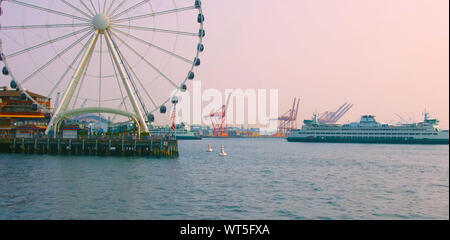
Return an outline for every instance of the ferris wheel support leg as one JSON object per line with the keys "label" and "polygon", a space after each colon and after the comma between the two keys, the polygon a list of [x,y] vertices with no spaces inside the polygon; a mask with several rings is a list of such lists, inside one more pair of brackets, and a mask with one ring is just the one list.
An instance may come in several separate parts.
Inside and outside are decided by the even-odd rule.
{"label": "ferris wheel support leg", "polygon": [[108,30],[107,29],[104,33],[107,45],[110,52],[112,56],[114,64],[115,64],[127,93],[135,113],[138,119],[140,129],[139,132],[141,131],[145,132],[149,132],[146,122],[141,110],[138,105],[136,98],[131,89],[130,83],[127,79],[124,68],[118,54],[115,48],[115,46],[111,38],[110,34]]}
{"label": "ferris wheel support leg", "polygon": [[[140,124],[137,124],[138,131],[137,135],[138,133],[138,139],[140,139],[140,135],[141,131]],[[139,123],[137,119],[134,121],[137,123]]]}
{"label": "ferris wheel support leg", "polygon": [[61,123],[62,122],[58,119],[56,123],[55,122],[55,126],[53,130],[54,131],[54,135],[52,135],[56,138],[58,134],[58,130]]}
{"label": "ferris wheel support leg", "polygon": [[100,33],[98,30],[95,35],[92,39],[87,50],[80,63],[69,85],[69,86],[64,95],[47,128],[45,132],[46,136],[50,132],[52,128],[58,128],[57,124],[59,121],[61,113],[65,112],[73,97],[73,95],[78,86],[78,85],[83,74],[86,70],[90,59],[91,58]]}

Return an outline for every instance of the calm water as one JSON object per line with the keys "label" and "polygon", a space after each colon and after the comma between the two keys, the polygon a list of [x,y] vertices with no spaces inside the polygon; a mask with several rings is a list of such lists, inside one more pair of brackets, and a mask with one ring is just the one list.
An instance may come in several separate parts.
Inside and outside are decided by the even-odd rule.
{"label": "calm water", "polygon": [[[137,158],[71,157],[11,155],[0,155],[0,219],[449,219],[449,146],[340,144],[324,144],[290,143],[280,139],[227,139],[205,139],[201,141],[180,141],[181,158],[174,160]],[[222,143],[230,157],[222,158],[217,154]],[[213,145],[215,153],[206,153],[208,142]]]}

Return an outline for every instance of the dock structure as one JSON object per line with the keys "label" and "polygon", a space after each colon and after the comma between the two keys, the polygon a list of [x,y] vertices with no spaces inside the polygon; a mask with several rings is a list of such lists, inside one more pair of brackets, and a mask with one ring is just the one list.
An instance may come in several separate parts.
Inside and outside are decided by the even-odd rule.
{"label": "dock structure", "polygon": [[0,139],[0,153],[37,154],[60,155],[77,155],[100,156],[132,156],[176,158],[179,156],[177,140],[165,137],[121,138],[80,138],[74,139],[38,137],[39,138],[27,138],[5,137]]}

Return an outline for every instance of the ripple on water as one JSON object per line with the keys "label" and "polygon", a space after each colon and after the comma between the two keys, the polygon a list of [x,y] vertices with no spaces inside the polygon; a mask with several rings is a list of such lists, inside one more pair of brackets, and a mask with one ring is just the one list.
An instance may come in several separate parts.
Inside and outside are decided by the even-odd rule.
{"label": "ripple on water", "polygon": [[[281,139],[206,139],[199,141],[180,141],[180,159],[111,158],[0,155],[0,219],[327,219],[449,219],[449,146],[339,144],[315,144],[289,143]],[[205,148],[209,143],[216,149],[225,144],[229,158],[224,159],[215,154],[206,153]]]}

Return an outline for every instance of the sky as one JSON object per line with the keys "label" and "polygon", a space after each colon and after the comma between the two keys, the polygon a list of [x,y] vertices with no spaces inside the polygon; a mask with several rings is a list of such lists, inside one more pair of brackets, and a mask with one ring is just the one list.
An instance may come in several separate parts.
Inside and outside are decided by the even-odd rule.
{"label": "sky", "polygon": [[217,88],[221,90],[229,88],[279,89],[279,113],[287,111],[291,105],[294,97],[301,97],[299,120],[310,119],[313,113],[336,109],[345,102],[350,102],[355,105],[349,113],[341,119],[341,123],[356,121],[364,114],[376,115],[378,121],[392,123],[401,121],[395,113],[408,120],[420,121],[425,108],[435,117],[441,119],[441,128],[448,129],[449,119],[449,0],[342,0],[338,1],[332,0],[210,0],[202,2],[206,18],[205,27],[208,36],[204,39],[206,49],[202,58],[203,62],[198,74],[204,88]]}
{"label": "sky", "polygon": [[[195,69],[196,80],[201,80],[203,90],[216,88],[224,95],[226,89],[277,89],[280,115],[290,108],[295,97],[300,97],[299,124],[304,119],[310,119],[315,112],[333,111],[346,102],[354,103],[354,107],[341,119],[340,123],[358,121],[361,115],[374,114],[379,122],[396,123],[402,120],[396,114],[409,121],[422,121],[425,108],[441,122],[441,128],[449,129],[449,0],[244,0],[203,0],[206,36],[204,40],[205,50],[201,55],[201,67]],[[1,20],[6,20],[5,13],[10,13],[7,20],[14,21],[34,21],[38,18],[46,22],[50,20],[60,23],[63,17],[27,11],[28,18],[23,18],[24,12],[13,9],[10,3]],[[45,62],[54,51],[49,46],[33,53],[34,58],[16,58],[17,64],[26,66],[30,72],[36,69],[37,64],[26,64],[21,62],[33,60]],[[160,100],[167,99],[170,91],[164,79],[160,78],[147,88],[151,95],[162,95]],[[167,74],[179,74],[174,79],[184,79],[188,70],[174,65],[170,68],[157,65]],[[12,48],[12,38],[42,41],[36,32],[26,31],[31,37],[24,38],[19,31],[4,40]],[[29,84],[30,88],[39,92],[48,87],[38,74]],[[53,78],[61,75],[65,68],[55,64],[41,74]],[[111,99],[118,96],[111,83],[106,80],[100,84],[105,96],[109,91]],[[188,21],[180,14],[179,24],[197,28],[195,15],[187,15]],[[146,55],[151,62],[166,63],[161,53],[152,52]],[[155,37],[160,46],[170,49],[172,43],[160,34]],[[141,65],[135,68],[141,75],[141,79],[153,79]],[[171,5],[169,0],[152,0],[154,7]],[[82,91],[97,94],[94,81]],[[173,22],[163,18],[155,22],[169,28]],[[178,50],[188,50],[186,40],[180,38]],[[73,50],[66,58],[69,63],[78,51]],[[190,49],[195,50],[198,42],[194,37]],[[176,0],[176,2],[190,5],[194,1]],[[150,32],[136,36],[153,38]],[[149,11],[142,6],[135,11]],[[29,1],[38,4],[44,4],[39,0]],[[22,68],[24,77],[29,74]],[[107,66],[102,70],[107,74]],[[91,68],[95,74],[99,70]],[[142,60],[135,57],[132,61]],[[188,84],[189,91],[193,84]],[[69,43],[61,42],[62,46]],[[144,49],[138,51],[144,53]]]}

